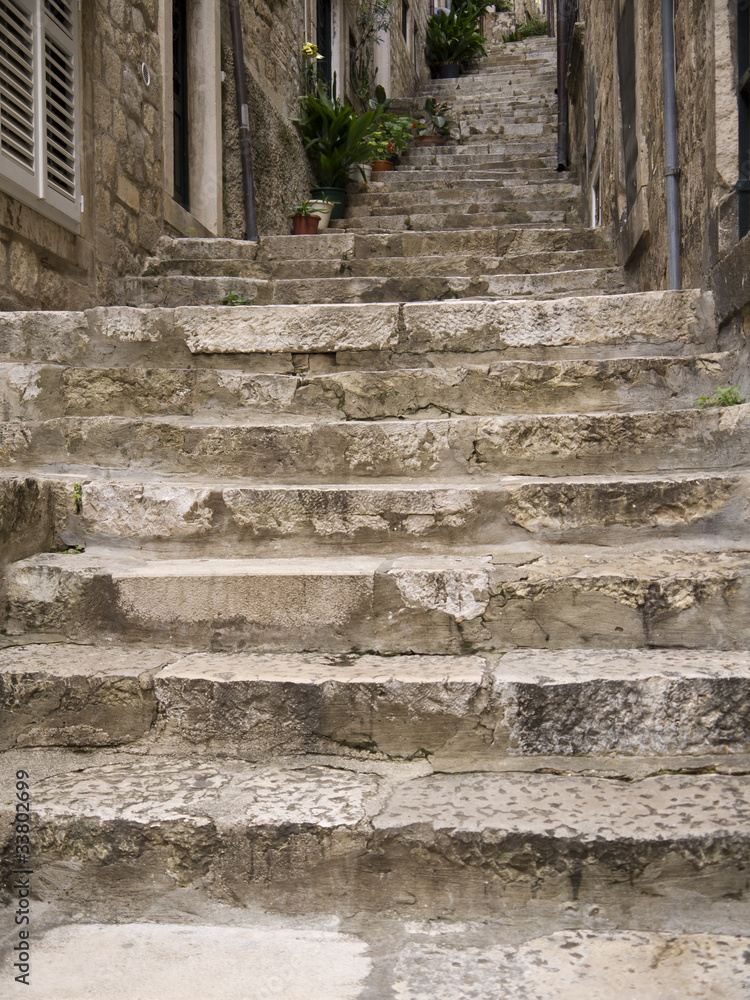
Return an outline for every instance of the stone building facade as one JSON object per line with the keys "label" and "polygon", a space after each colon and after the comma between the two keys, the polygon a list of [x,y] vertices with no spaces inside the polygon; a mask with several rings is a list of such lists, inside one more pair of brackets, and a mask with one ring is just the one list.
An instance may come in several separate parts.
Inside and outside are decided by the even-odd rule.
{"label": "stone building facade", "polygon": [[[644,0],[578,0],[578,20],[572,40],[569,73],[571,166],[581,177],[585,214],[591,225],[613,226],[619,258],[647,290],[667,287],[668,246],[661,4]],[[738,92],[749,53],[747,0],[675,0],[674,9],[681,258],[683,287],[716,287],[720,313],[729,314],[750,298],[750,246],[740,227],[738,180],[746,174],[750,150],[741,145],[743,101]],[[727,286],[723,299],[718,286]]]}
{"label": "stone building facade", "polygon": [[[136,272],[163,234],[244,236],[241,182],[231,36],[227,0],[80,0],[7,0],[0,9],[0,49],[11,69],[0,93],[0,308],[76,309],[116,301],[118,278]],[[348,0],[240,0],[256,178],[257,211],[261,235],[288,231],[284,203],[306,192],[311,180],[309,165],[289,116],[296,113],[303,69],[302,42],[317,38],[319,16],[328,17],[330,58],[342,94],[350,88],[348,53],[358,38],[357,3]],[[394,25],[377,47],[378,79],[392,95],[408,93],[427,75],[423,47],[428,0],[394,0]]]}

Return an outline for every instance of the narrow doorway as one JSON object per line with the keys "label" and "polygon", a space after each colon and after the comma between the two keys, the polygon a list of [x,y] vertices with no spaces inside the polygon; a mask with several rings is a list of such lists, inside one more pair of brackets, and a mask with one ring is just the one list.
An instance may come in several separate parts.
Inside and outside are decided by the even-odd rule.
{"label": "narrow doorway", "polygon": [[187,0],[173,0],[172,7],[173,53],[173,120],[174,142],[174,198],[184,209],[189,210],[189,155],[188,130],[188,42],[187,19]]}

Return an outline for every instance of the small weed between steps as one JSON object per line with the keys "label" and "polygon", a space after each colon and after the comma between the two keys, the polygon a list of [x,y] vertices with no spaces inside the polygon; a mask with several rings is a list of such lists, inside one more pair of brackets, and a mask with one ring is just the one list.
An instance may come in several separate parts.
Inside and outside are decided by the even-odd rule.
{"label": "small weed between steps", "polygon": [[251,299],[236,290],[232,289],[220,299],[220,304],[230,306],[241,306],[251,304]]}
{"label": "small weed between steps", "polygon": [[82,512],[82,485],[79,483],[73,483],[73,496],[75,504],[75,511],[76,515],[80,515]]}
{"label": "small weed between steps", "polygon": [[740,392],[739,387],[725,387],[717,389],[711,396],[700,397],[695,404],[699,409],[711,407],[724,407],[744,404],[746,400]]}
{"label": "small weed between steps", "polygon": [[81,545],[71,546],[66,546],[62,545],[51,548],[49,551],[53,553],[64,554],[82,554],[85,550],[85,546]]}

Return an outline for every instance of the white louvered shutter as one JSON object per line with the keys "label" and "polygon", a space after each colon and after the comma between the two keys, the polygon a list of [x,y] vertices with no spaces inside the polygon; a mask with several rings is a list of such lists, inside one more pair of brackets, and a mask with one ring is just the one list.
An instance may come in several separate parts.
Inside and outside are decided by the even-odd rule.
{"label": "white louvered shutter", "polygon": [[31,192],[38,193],[38,120],[36,105],[35,78],[34,12],[32,3],[25,0],[0,0],[0,172]]}
{"label": "white louvered shutter", "polygon": [[43,67],[42,84],[44,125],[43,134],[44,151],[43,160],[43,196],[50,204],[70,214],[77,213],[79,201],[79,166],[77,148],[78,89],[75,54],[77,50],[77,6],[67,0],[43,0],[42,14],[43,34]]}

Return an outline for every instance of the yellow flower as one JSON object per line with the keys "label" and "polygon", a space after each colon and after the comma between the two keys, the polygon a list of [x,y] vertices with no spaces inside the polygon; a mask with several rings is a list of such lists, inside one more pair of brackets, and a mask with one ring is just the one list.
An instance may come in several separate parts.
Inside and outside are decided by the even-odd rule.
{"label": "yellow flower", "polygon": [[320,55],[315,44],[308,42],[304,42],[302,46],[303,54],[308,58],[320,60],[324,59],[324,56]]}

